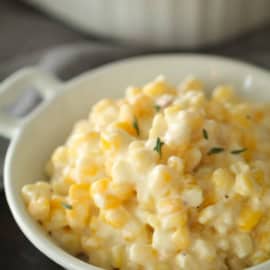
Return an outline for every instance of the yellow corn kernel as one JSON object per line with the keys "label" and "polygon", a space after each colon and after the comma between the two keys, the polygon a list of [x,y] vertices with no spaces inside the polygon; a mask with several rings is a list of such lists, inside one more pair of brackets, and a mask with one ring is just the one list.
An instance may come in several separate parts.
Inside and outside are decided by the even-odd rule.
{"label": "yellow corn kernel", "polygon": [[231,122],[238,126],[242,128],[248,128],[250,127],[252,122],[250,120],[247,116],[251,114],[249,105],[245,104],[240,104],[235,106],[234,106],[232,110],[230,112],[230,116]]}
{"label": "yellow corn kernel", "polygon": [[149,97],[145,95],[141,95],[137,96],[132,105],[133,112],[135,116],[139,119],[153,115],[154,111],[154,105],[153,100]]}
{"label": "yellow corn kernel", "polygon": [[263,186],[265,183],[265,178],[264,171],[260,169],[257,169],[253,172],[252,173],[254,178],[257,183],[261,186]]}
{"label": "yellow corn kernel", "polygon": [[122,208],[121,207],[116,209],[111,209],[103,211],[102,212],[101,214],[104,221],[115,228],[120,228],[124,226],[127,222],[128,216],[127,212]]}
{"label": "yellow corn kernel", "polygon": [[201,161],[202,155],[201,151],[197,148],[193,147],[195,148],[191,148],[185,152],[185,158],[184,158],[186,162],[185,163],[186,170],[187,172],[191,172],[199,165]]}
{"label": "yellow corn kernel", "polygon": [[50,203],[49,199],[40,197],[42,198],[40,198],[35,200],[31,200],[28,206],[28,210],[31,216],[35,219],[40,221],[44,221],[48,219],[49,218],[50,210]]}
{"label": "yellow corn kernel", "polygon": [[91,163],[88,167],[84,167],[81,169],[81,173],[84,175],[89,176],[94,176],[99,172],[100,168],[97,164],[92,163],[92,165]]}
{"label": "yellow corn kernel", "polygon": [[121,141],[120,137],[115,134],[114,134],[111,136],[106,138],[105,136],[101,136],[101,141],[100,139],[101,144],[101,148],[105,151],[110,150],[115,150],[119,149],[121,142]]}
{"label": "yellow corn kernel", "polygon": [[270,232],[268,231],[264,231],[266,232],[259,233],[257,236],[257,240],[259,248],[269,253],[270,251]]}
{"label": "yellow corn kernel", "polygon": [[112,264],[114,268],[116,268],[121,269],[124,263],[125,257],[125,251],[123,246],[121,245],[115,245],[117,246],[113,246],[112,251]]}
{"label": "yellow corn kernel", "polygon": [[207,108],[207,112],[209,116],[209,118],[217,119],[219,121],[224,121],[228,119],[229,118],[229,114],[227,110],[223,105],[223,104],[218,103],[212,100],[211,99],[208,103]]}
{"label": "yellow corn kernel", "polygon": [[67,221],[70,227],[75,230],[82,230],[86,228],[88,221],[90,213],[90,209],[89,205],[83,202],[75,204],[72,204],[72,209],[67,209],[65,210],[67,219]]}
{"label": "yellow corn kernel", "polygon": [[112,181],[111,188],[112,194],[119,198],[123,201],[130,199],[134,194],[134,190],[132,186],[126,183],[122,184],[117,183],[113,182]]}
{"label": "yellow corn kernel", "polygon": [[90,188],[90,185],[86,183],[82,183],[78,184],[74,184],[70,186],[69,193],[69,197],[72,204],[73,204],[80,203],[78,204],[84,203],[88,203],[90,200],[89,192]]}
{"label": "yellow corn kernel", "polygon": [[64,208],[62,206],[63,200],[59,197],[53,197],[50,202],[50,205],[51,209],[57,209],[62,208],[60,209]]}
{"label": "yellow corn kernel", "polygon": [[204,196],[204,198],[203,202],[201,206],[202,209],[207,207],[208,206],[215,204],[217,200],[215,195],[211,192],[207,192]]}
{"label": "yellow corn kernel", "polygon": [[95,106],[94,104],[93,111],[93,112],[97,113],[101,112],[105,109],[115,103],[112,100],[108,99],[102,99],[104,100],[100,100],[98,103],[97,102]]}
{"label": "yellow corn kernel", "polygon": [[259,110],[257,111],[255,111],[253,117],[254,115],[254,119],[257,123],[261,121],[264,117],[264,112]]}
{"label": "yellow corn kernel", "polygon": [[212,99],[219,102],[230,102],[234,101],[235,97],[235,92],[233,88],[231,86],[227,85],[223,85],[216,87],[213,92]]}
{"label": "yellow corn kernel", "polygon": [[142,90],[140,88],[134,87],[128,87],[126,90],[126,96],[127,98],[131,98],[138,95],[142,93]]}
{"label": "yellow corn kernel", "polygon": [[65,146],[61,146],[57,148],[54,152],[52,157],[52,161],[54,165],[57,164],[66,164],[68,160],[68,152],[66,147]]}
{"label": "yellow corn kernel", "polygon": [[161,198],[157,203],[157,210],[162,214],[167,214],[175,212],[180,210],[183,209],[183,205],[181,199],[179,198]]}
{"label": "yellow corn kernel", "polygon": [[191,76],[187,78],[186,78],[180,86],[180,90],[201,90],[205,87],[204,86],[203,82]]}
{"label": "yellow corn kernel", "polygon": [[83,133],[79,135],[74,138],[72,138],[70,143],[68,144],[69,146],[67,150],[68,150],[68,152],[69,156],[73,156],[77,154],[76,153],[78,149],[82,144],[87,143],[95,143],[99,138],[99,133],[94,131],[86,132],[88,133]]}
{"label": "yellow corn kernel", "polygon": [[118,122],[117,124],[116,122],[116,127],[123,130],[129,134],[129,135],[134,136],[138,135],[135,129],[132,125],[131,123],[127,122]]}
{"label": "yellow corn kernel", "polygon": [[122,202],[120,199],[110,194],[94,193],[92,196],[94,202],[97,207],[101,209],[108,209],[117,208]]}
{"label": "yellow corn kernel", "polygon": [[166,263],[157,263],[159,264],[155,266],[155,269],[158,270],[171,270],[171,266]]}
{"label": "yellow corn kernel", "polygon": [[154,211],[155,209],[155,205],[154,198],[152,196],[148,196],[145,200],[140,203],[140,205],[143,210],[150,211]]}
{"label": "yellow corn kernel", "polygon": [[155,81],[148,84],[144,86],[143,91],[146,95],[153,96],[158,96],[164,94],[176,94],[176,91],[169,86],[166,82],[163,77],[158,77]]}
{"label": "yellow corn kernel", "polygon": [[111,181],[111,179],[107,178],[104,178],[100,179],[94,182],[91,186],[91,187],[90,191],[92,196],[95,194],[100,193],[102,194],[103,193],[107,190],[109,185]]}
{"label": "yellow corn kernel", "polygon": [[172,155],[168,160],[168,166],[177,172],[178,175],[182,175],[184,171],[184,161],[183,159],[176,156],[174,156]]}
{"label": "yellow corn kernel", "polygon": [[62,229],[54,230],[52,232],[52,236],[61,247],[66,250],[73,255],[77,255],[81,250],[81,244],[80,235],[69,228],[60,228]]}
{"label": "yellow corn kernel", "polygon": [[180,226],[182,227],[178,227],[178,228],[172,235],[172,240],[174,244],[175,245],[177,250],[180,251],[184,250],[188,248],[190,244],[190,234],[188,229],[187,226]]}
{"label": "yellow corn kernel", "polygon": [[83,235],[81,239],[81,243],[83,250],[89,253],[94,249],[98,249],[98,248],[102,247],[102,242],[100,238],[95,235],[91,234],[90,238],[89,236],[87,236]]}
{"label": "yellow corn kernel", "polygon": [[169,171],[164,170],[163,172],[162,170],[162,174],[163,180],[167,183],[168,183],[172,181],[172,177]]}
{"label": "yellow corn kernel", "polygon": [[120,205],[122,201],[118,198],[110,194],[109,194],[105,196],[105,201],[104,208],[107,209],[117,208],[119,205],[120,207]]}
{"label": "yellow corn kernel", "polygon": [[220,168],[215,170],[212,176],[212,180],[218,193],[220,193],[220,192],[224,194],[229,192],[231,189],[234,183],[234,178],[231,174],[227,169]]}
{"label": "yellow corn kernel", "polygon": [[234,185],[235,192],[243,196],[249,196],[253,194],[259,189],[256,188],[260,187],[255,182],[253,177],[252,174],[247,172],[248,173],[241,173],[236,176],[235,187]]}
{"label": "yellow corn kernel", "polygon": [[241,212],[238,221],[238,226],[240,230],[244,232],[248,232],[252,231],[259,222],[262,216],[262,211],[256,210],[253,209],[249,207],[245,207]]}
{"label": "yellow corn kernel", "polygon": [[257,146],[257,142],[255,137],[252,133],[248,132],[247,131],[244,135],[244,139],[243,137],[245,147],[250,151],[251,150],[255,150]]}
{"label": "yellow corn kernel", "polygon": [[176,229],[180,226],[184,226],[187,225],[188,219],[187,211],[183,210],[178,212],[164,216],[161,221],[162,225],[163,228],[168,229]]}
{"label": "yellow corn kernel", "polygon": [[51,199],[50,204],[50,215],[48,220],[47,220],[43,223],[46,229],[49,231],[57,230],[58,229],[63,228],[68,225],[65,213],[65,209],[63,206],[63,199],[58,197],[55,197]]}
{"label": "yellow corn kernel", "polygon": [[168,115],[177,113],[178,112],[182,109],[180,105],[176,104],[175,105],[171,105],[166,108],[165,110],[165,114],[169,114]]}

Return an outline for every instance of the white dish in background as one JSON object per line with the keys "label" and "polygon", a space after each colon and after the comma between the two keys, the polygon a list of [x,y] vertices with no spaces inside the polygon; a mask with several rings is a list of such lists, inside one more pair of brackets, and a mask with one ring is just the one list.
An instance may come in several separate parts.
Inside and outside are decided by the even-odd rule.
{"label": "white dish in background", "polygon": [[[0,87],[0,109],[2,109],[9,104],[29,86],[36,87],[46,100],[42,105],[23,120],[18,122],[6,115],[0,110],[0,134],[10,137],[12,141],[7,154],[4,171],[4,185],[9,206],[16,221],[27,238],[41,251],[51,259],[65,268],[72,270],[78,270],[101,269],[83,262],[67,253],[56,245],[52,240],[30,216],[25,208],[21,195],[22,186],[41,178],[45,162],[55,147],[65,140],[76,120],[88,115],[91,105],[101,98],[108,97],[120,97],[128,84],[141,85],[154,78],[159,74],[164,74],[170,82],[176,83],[191,73],[206,82],[208,87],[225,82],[235,85],[243,96],[255,100],[270,100],[270,74],[264,70],[242,63],[222,58],[196,55],[156,55],[152,56],[133,58],[111,64],[86,73],[66,83],[62,84],[49,76],[38,72],[35,68],[25,69],[16,73],[2,83]],[[270,266],[270,261],[248,269],[252,270],[267,270]]]}
{"label": "white dish in background", "polygon": [[93,33],[102,36],[109,37],[126,42],[131,45],[148,45],[158,47],[196,47],[215,44],[219,42],[233,38],[240,34],[259,27],[270,21],[270,1],[264,0],[249,1],[245,0],[148,0],[116,0],[112,1],[104,0],[25,0],[42,10],[78,29],[86,33]]}

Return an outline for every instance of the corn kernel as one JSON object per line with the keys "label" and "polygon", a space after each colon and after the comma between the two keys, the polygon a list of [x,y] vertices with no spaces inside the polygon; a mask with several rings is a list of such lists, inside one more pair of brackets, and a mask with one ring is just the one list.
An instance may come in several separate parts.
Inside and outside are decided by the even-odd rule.
{"label": "corn kernel", "polygon": [[234,187],[235,192],[243,196],[249,196],[253,194],[258,190],[258,186],[255,182],[253,177],[252,177],[251,173],[241,173],[236,176],[236,179]]}
{"label": "corn kernel", "polygon": [[263,213],[259,210],[255,210],[249,207],[245,207],[241,212],[238,221],[238,225],[240,230],[244,232],[249,232],[253,230],[259,222],[261,218]]}
{"label": "corn kernel", "polygon": [[117,246],[113,246],[112,251],[112,264],[114,268],[116,268],[121,269],[123,266],[125,258],[125,251],[123,246],[121,245],[115,245]]}
{"label": "corn kernel", "polygon": [[87,204],[90,200],[89,192],[90,188],[90,185],[86,183],[83,183],[79,184],[74,184],[70,186],[69,193],[69,197],[71,201],[72,204],[77,204],[75,203],[83,204]]}
{"label": "corn kernel", "polygon": [[172,235],[172,240],[178,251],[184,250],[188,248],[190,244],[190,234],[188,229],[187,226],[180,226]]}
{"label": "corn kernel", "polygon": [[142,90],[140,88],[134,87],[130,86],[132,87],[128,87],[126,90],[126,95],[127,99],[131,98],[138,95],[142,93]]}
{"label": "corn kernel", "polygon": [[167,214],[175,212],[180,210],[183,209],[183,205],[182,202],[180,198],[161,198],[157,203],[157,210],[162,214]]}
{"label": "corn kernel", "polygon": [[132,105],[134,115],[135,115],[137,119],[140,119],[146,117],[152,116],[154,112],[154,105],[153,100],[149,97],[145,95],[141,95],[137,96]]}
{"label": "corn kernel", "polygon": [[109,99],[105,99],[101,100],[97,103],[96,104],[93,108],[93,112],[97,113],[101,112],[105,109],[113,104],[113,101]]}
{"label": "corn kernel", "polygon": [[230,111],[231,122],[238,126],[242,128],[247,128],[251,127],[251,122],[247,117],[247,115],[250,115],[250,109],[248,105],[246,104],[239,104]]}
{"label": "corn kernel", "polygon": [[222,103],[223,102],[230,102],[234,101],[235,97],[235,93],[234,89],[230,86],[226,85],[223,85],[219,86],[214,89],[212,97],[214,100]]}
{"label": "corn kernel", "polygon": [[212,176],[212,180],[215,186],[216,192],[216,193],[224,195],[224,194],[228,194],[231,190],[232,187],[234,183],[234,178],[227,169],[220,168],[215,170]]}
{"label": "corn kernel", "polygon": [[122,208],[119,208],[115,209],[111,209],[103,211],[102,214],[103,217],[105,222],[109,224],[115,228],[120,228],[124,226],[127,222],[128,216],[127,212]]}
{"label": "corn kernel", "polygon": [[98,248],[102,247],[102,242],[100,238],[95,235],[92,234],[89,238],[89,236],[83,236],[81,240],[82,247],[86,252],[90,252],[94,249],[98,249]]}
{"label": "corn kernel", "polygon": [[99,173],[100,168],[99,166],[95,164],[92,164],[87,167],[81,169],[81,173],[87,176],[93,176],[97,175],[98,171]]}
{"label": "corn kernel", "polygon": [[180,105],[172,105],[168,106],[165,110],[165,114],[172,115],[170,114],[174,114],[180,111],[182,108]]}
{"label": "corn kernel", "polygon": [[31,216],[35,218],[36,220],[43,221],[47,220],[49,218],[50,210],[50,203],[49,199],[45,198],[39,198],[39,199],[31,201],[28,207],[28,210]]}
{"label": "corn kernel", "polygon": [[90,214],[90,210],[89,205],[85,204],[85,202],[81,202],[80,204],[74,204],[72,205],[72,209],[66,209],[66,215],[67,221],[70,227],[75,230],[80,230],[80,231],[86,228]]}
{"label": "corn kernel", "polygon": [[68,151],[66,147],[65,146],[61,146],[57,148],[54,152],[52,157],[52,161],[55,166],[57,164],[61,165],[65,165],[68,161]]}
{"label": "corn kernel", "polygon": [[67,228],[63,228],[58,230],[52,231],[52,236],[59,244],[59,245],[70,253],[74,255],[78,254],[81,250],[81,246],[80,235],[73,231]]}
{"label": "corn kernel", "polygon": [[175,229],[179,227],[179,226],[183,226],[187,225],[188,219],[187,211],[186,211],[183,210],[178,212],[164,216],[161,221],[162,227],[166,229]]}
{"label": "corn kernel", "polygon": [[95,181],[91,186],[91,187],[90,191],[92,196],[97,193],[103,193],[107,190],[109,185],[111,181],[111,179],[107,178],[102,178],[102,179]]}
{"label": "corn kernel", "polygon": [[202,90],[204,87],[203,82],[199,80],[194,78],[195,77],[189,76],[191,77],[186,78],[180,86],[180,90]]}
{"label": "corn kernel", "polygon": [[167,84],[162,76],[159,76],[155,81],[148,84],[144,86],[143,91],[146,95],[153,96],[157,96],[165,94],[176,94],[176,91],[173,89]]}
{"label": "corn kernel", "polygon": [[122,201],[118,198],[110,194],[103,194],[105,195],[99,194],[98,193],[93,195],[93,200],[96,206],[101,209],[107,209],[116,208],[120,205]]}
{"label": "corn kernel", "polygon": [[122,184],[118,183],[112,182],[111,187],[112,194],[119,198],[123,201],[130,199],[133,195],[134,194],[134,190],[132,186],[127,183]]}
{"label": "corn kernel", "polygon": [[111,136],[105,136],[104,133],[101,137],[100,144],[101,142],[101,149],[105,150],[103,151],[114,150],[118,150],[121,144],[121,139],[119,135],[117,134],[111,134]]}
{"label": "corn kernel", "polygon": [[135,129],[132,125],[131,123],[127,122],[118,122],[117,124],[116,122],[116,127],[123,130],[128,133],[128,134],[132,136],[136,136],[137,134],[136,130]]}

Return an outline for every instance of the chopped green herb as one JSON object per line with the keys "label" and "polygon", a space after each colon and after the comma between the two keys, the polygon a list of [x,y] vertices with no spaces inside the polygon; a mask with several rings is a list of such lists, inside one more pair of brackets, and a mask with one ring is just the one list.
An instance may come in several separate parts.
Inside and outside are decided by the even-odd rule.
{"label": "chopped green herb", "polygon": [[160,111],[161,107],[161,106],[156,104],[155,107],[155,109],[158,113]]}
{"label": "chopped green herb", "polygon": [[211,148],[208,152],[208,155],[216,154],[220,153],[224,151],[224,148],[220,147],[215,147]]}
{"label": "chopped green herb", "polygon": [[133,123],[133,126],[136,131],[137,135],[139,136],[140,135],[140,131],[137,119],[135,116]]}
{"label": "chopped green herb", "polygon": [[72,209],[72,205],[68,204],[69,203],[62,202],[62,206],[66,209],[71,210]]}
{"label": "chopped green herb", "polygon": [[159,137],[158,137],[156,141],[156,144],[153,150],[159,153],[160,157],[162,154],[162,147],[164,144],[165,143],[161,141]]}
{"label": "chopped green herb", "polygon": [[239,149],[233,150],[229,153],[234,154],[240,154],[246,151],[248,149],[244,148],[241,148],[243,149]]}
{"label": "chopped green herb", "polygon": [[202,130],[203,134],[203,136],[207,141],[209,137],[208,134],[208,133],[206,129],[204,129]]}

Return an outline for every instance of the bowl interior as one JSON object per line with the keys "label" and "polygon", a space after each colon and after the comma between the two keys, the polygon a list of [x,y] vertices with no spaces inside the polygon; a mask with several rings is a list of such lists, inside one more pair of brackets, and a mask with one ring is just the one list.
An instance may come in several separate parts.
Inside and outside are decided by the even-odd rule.
{"label": "bowl interior", "polygon": [[[5,167],[5,188],[8,201],[13,214],[17,222],[24,233],[39,249],[56,262],[69,269],[96,269],[67,254],[55,245],[43,232],[41,228],[31,219],[27,213],[20,195],[20,191],[23,185],[43,179],[43,171],[46,163],[54,148],[64,142],[76,120],[87,117],[92,105],[101,98],[109,97],[113,98],[122,96],[126,87],[130,85],[141,85],[153,79],[160,74],[164,74],[170,83],[177,84],[188,75],[193,75],[205,81],[207,91],[210,92],[215,85],[224,83],[234,85],[241,95],[251,100],[264,101],[270,101],[270,75],[266,72],[248,65],[220,58],[203,56],[182,55],[164,55],[136,58],[109,65],[87,73],[74,80],[63,85],[55,97],[49,104],[45,104],[30,116],[13,140],[8,152]],[[255,270],[267,269],[262,265]]]}

